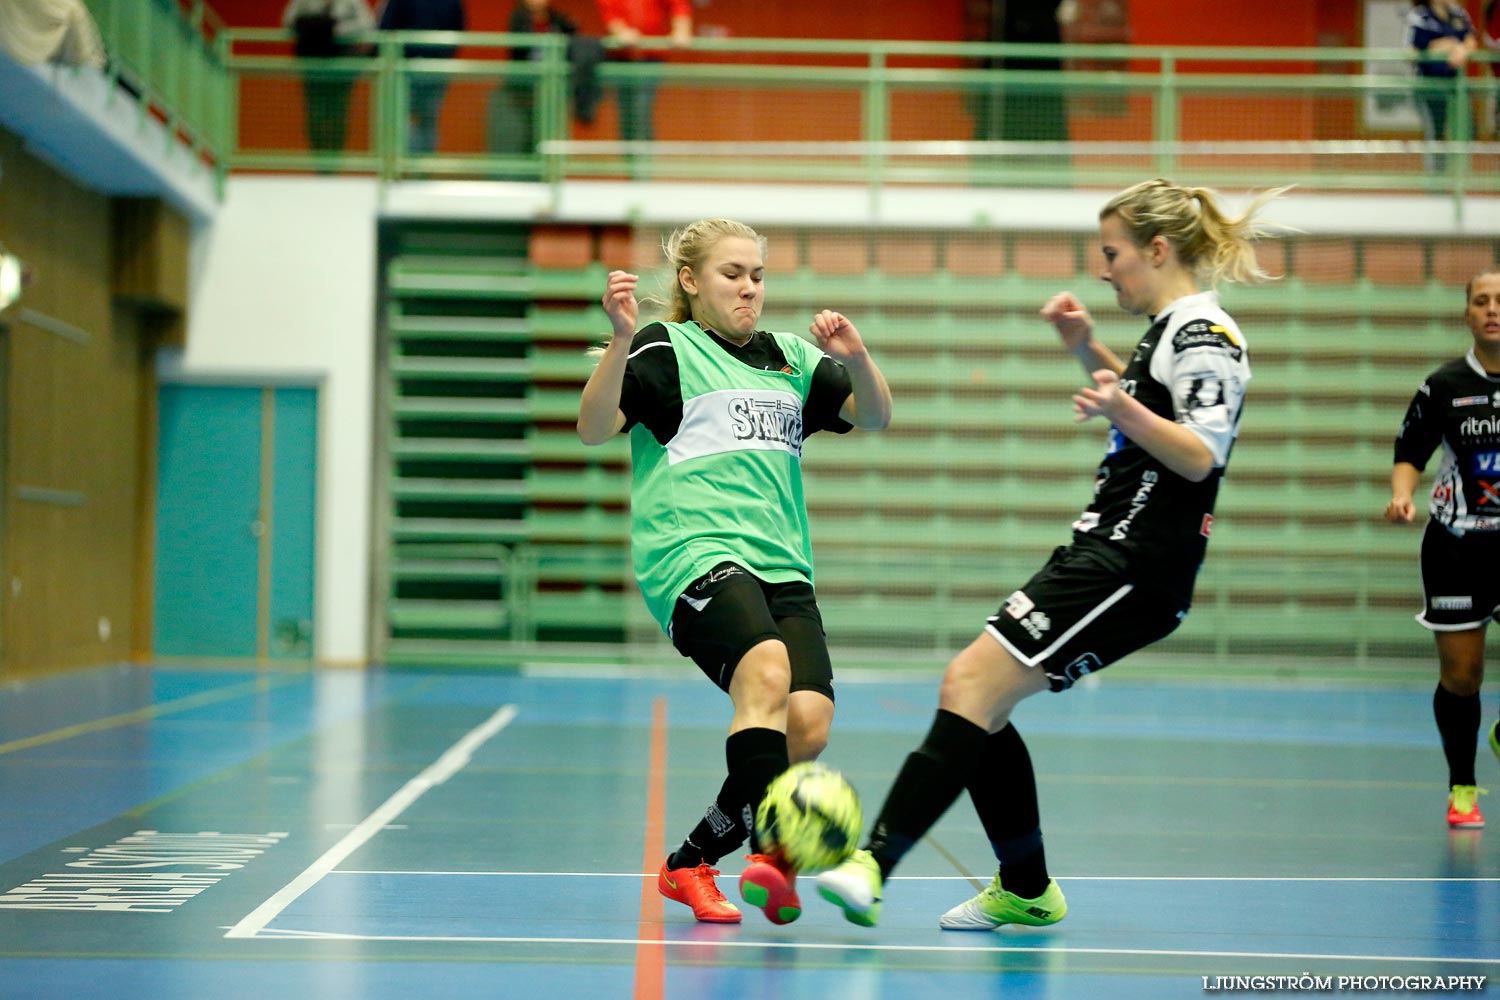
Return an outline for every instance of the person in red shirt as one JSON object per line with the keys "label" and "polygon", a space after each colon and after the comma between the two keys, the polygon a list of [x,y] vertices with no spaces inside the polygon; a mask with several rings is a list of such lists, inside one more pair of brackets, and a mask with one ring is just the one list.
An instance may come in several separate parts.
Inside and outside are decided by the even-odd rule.
{"label": "person in red shirt", "polygon": [[[640,64],[657,63],[662,61],[658,51],[640,47],[640,39],[669,36],[674,47],[685,47],[690,43],[693,30],[690,0],[598,0],[600,13],[608,35],[618,45],[610,53],[612,59]],[[658,81],[655,75],[648,72],[620,84],[617,93],[621,138],[628,141],[650,141],[654,139],[654,105]]]}

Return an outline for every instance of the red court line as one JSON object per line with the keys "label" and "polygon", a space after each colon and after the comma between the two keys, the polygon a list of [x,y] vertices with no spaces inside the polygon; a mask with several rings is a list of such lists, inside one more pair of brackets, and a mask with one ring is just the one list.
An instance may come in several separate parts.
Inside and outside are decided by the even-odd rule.
{"label": "red court line", "polygon": [[644,850],[642,868],[645,875],[642,881],[633,997],[637,1000],[662,1000],[664,988],[663,904],[654,877],[665,854],[664,824],[666,755],[666,697],[658,696],[653,701]]}

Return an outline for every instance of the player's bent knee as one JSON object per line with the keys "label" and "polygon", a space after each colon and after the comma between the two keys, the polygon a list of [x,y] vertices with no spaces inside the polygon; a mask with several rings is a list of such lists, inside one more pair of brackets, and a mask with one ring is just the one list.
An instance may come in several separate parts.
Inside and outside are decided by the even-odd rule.
{"label": "player's bent knee", "polygon": [[795,705],[789,714],[787,735],[789,759],[793,763],[816,760],[828,746],[831,727],[831,715],[803,713],[796,712]]}
{"label": "player's bent knee", "polygon": [[791,681],[791,670],[785,646],[777,640],[768,640],[755,646],[745,654],[736,668],[731,685],[731,694],[737,703],[743,703],[749,707],[765,711],[782,712],[786,709]]}
{"label": "player's bent knee", "polygon": [[828,744],[828,731],[825,727],[820,733],[794,732],[789,730],[787,739],[789,762],[796,763],[816,760],[826,749]]}
{"label": "player's bent knee", "polygon": [[1017,703],[1049,687],[1045,673],[1038,667],[1027,667],[989,637],[982,635],[951,662],[945,672],[940,688],[940,707],[990,728],[1002,723]]}
{"label": "player's bent knee", "polygon": [[1478,694],[1482,687],[1483,669],[1482,665],[1456,665],[1451,668],[1446,663],[1442,669],[1441,684],[1450,694],[1460,697],[1468,697]]}

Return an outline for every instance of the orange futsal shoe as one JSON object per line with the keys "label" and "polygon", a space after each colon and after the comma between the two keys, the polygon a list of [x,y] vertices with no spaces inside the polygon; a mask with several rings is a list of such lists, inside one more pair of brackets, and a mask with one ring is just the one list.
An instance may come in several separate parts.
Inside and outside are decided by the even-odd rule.
{"label": "orange futsal shoe", "polygon": [[740,877],[740,892],[745,901],[761,909],[773,924],[787,924],[797,919],[801,912],[800,900],[795,888],[795,872],[779,855],[752,854],[745,856],[750,863]]}
{"label": "orange futsal shoe", "polygon": [[1450,828],[1461,829],[1478,829],[1484,827],[1484,820],[1478,804],[1478,796],[1487,793],[1484,789],[1480,789],[1473,786],[1453,785],[1450,792],[1447,821]]}
{"label": "orange futsal shoe", "polygon": [[742,918],[740,910],[729,902],[719,889],[713,878],[721,873],[705,863],[689,868],[669,869],[670,856],[663,864],[658,877],[658,891],[667,898],[690,906],[696,919],[701,922],[722,923],[740,923]]}

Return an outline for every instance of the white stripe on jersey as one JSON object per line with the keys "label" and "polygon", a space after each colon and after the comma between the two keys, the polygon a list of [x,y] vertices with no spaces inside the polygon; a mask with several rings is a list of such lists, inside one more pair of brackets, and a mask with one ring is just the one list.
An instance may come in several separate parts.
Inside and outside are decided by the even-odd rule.
{"label": "white stripe on jersey", "polygon": [[1118,589],[1066,631],[1056,638],[1052,644],[1035,656],[1027,656],[1011,644],[994,625],[995,617],[989,619],[986,626],[986,631],[999,641],[1017,660],[1027,667],[1031,667],[1044,660],[1093,621],[1133,590],[1134,584],[1125,584]]}
{"label": "white stripe on jersey", "polygon": [[684,401],[682,421],[676,434],[667,444],[668,462],[674,464],[686,460],[738,450],[759,450],[782,451],[800,458],[803,441],[803,419],[801,398],[795,393],[784,390],[737,388],[705,393]]}

